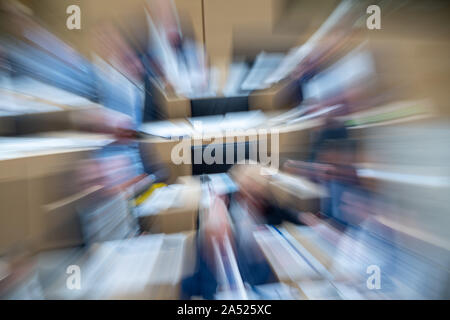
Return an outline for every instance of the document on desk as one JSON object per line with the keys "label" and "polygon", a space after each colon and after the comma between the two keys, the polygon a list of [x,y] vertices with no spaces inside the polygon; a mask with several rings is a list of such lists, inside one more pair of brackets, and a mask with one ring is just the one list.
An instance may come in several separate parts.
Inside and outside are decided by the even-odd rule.
{"label": "document on desk", "polygon": [[156,122],[152,122],[141,124],[140,131],[151,135],[165,138],[182,137],[188,136],[193,133],[193,129],[191,125],[185,122],[179,122],[175,123],[170,121],[160,121]]}
{"label": "document on desk", "polygon": [[239,189],[238,185],[233,181],[227,173],[221,173],[217,174],[209,174],[208,176],[210,180],[210,184],[214,192],[218,195],[228,194],[230,193],[237,192]]}
{"label": "document on desk", "polygon": [[16,96],[13,92],[0,92],[0,116],[11,116],[32,113],[40,113],[56,111],[61,111],[63,108],[40,101],[31,100],[20,96]]}
{"label": "document on desk", "polygon": [[212,116],[205,116],[190,118],[188,120],[191,125],[192,125],[193,129],[196,134],[219,133],[223,130],[222,129],[221,125],[224,118],[224,116],[222,115],[214,115]]}
{"label": "document on desk", "polygon": [[48,101],[50,106],[52,104],[69,106],[74,107],[84,106],[92,104],[88,99],[78,95],[34,79],[30,77],[21,76],[10,82],[8,86],[4,87],[6,90],[30,97],[31,98],[35,98],[42,99],[42,101]]}
{"label": "document on desk", "polygon": [[197,133],[204,134],[220,133],[228,131],[237,130],[245,130],[257,127],[266,122],[266,117],[263,112],[259,111],[238,112],[228,113],[224,115],[220,115],[210,116],[201,117],[189,118],[189,121],[192,125],[194,129]]}
{"label": "document on desk", "polygon": [[222,126],[224,130],[230,129],[234,129],[238,130],[239,129],[243,130],[257,127],[266,122],[266,117],[262,111],[258,110],[256,111],[238,112],[228,113],[226,114],[222,123]]}
{"label": "document on desk", "polygon": [[281,186],[286,188],[293,193],[294,193],[301,197],[306,197],[310,198],[315,197],[327,197],[327,192],[323,187],[316,183],[311,182],[304,178],[297,177],[285,174],[278,173],[272,176],[273,182]]}
{"label": "document on desk", "polygon": [[69,138],[65,137],[61,138],[33,137],[15,137],[11,138],[0,138],[0,158],[6,158],[23,156],[35,152],[51,151],[56,149],[60,150],[64,150],[88,148],[96,148],[104,146],[114,141],[113,139],[109,139],[104,137],[100,139],[80,138]]}
{"label": "document on desk", "polygon": [[143,291],[149,280],[153,267],[155,264],[160,250],[163,243],[164,235],[157,234],[122,240],[105,242],[99,245],[89,262],[86,269],[90,271],[86,276],[85,281],[90,287],[88,297],[97,299],[106,298],[117,296],[126,296],[127,293]]}
{"label": "document on desk", "polygon": [[333,111],[343,106],[342,104],[337,104],[339,105],[335,105],[328,107],[320,109],[317,111],[304,115],[302,115],[296,118],[287,121],[287,124],[291,124],[300,122],[316,118]]}
{"label": "document on desk", "polygon": [[330,281],[326,280],[317,280],[313,281],[306,281],[298,282],[297,284],[302,291],[309,300],[342,300],[343,298],[340,293],[333,285]]}
{"label": "document on desk", "polygon": [[302,256],[278,233],[270,229],[265,230],[260,230],[253,232],[254,237],[267,259],[271,265],[279,280],[293,280],[295,281],[321,278],[320,274],[316,272]]}
{"label": "document on desk", "polygon": [[284,58],[286,56],[282,53],[271,53],[261,52],[257,57],[248,75],[241,85],[241,90],[259,90],[264,89],[270,87],[265,81],[276,69]]}
{"label": "document on desk", "polygon": [[138,212],[147,215],[152,214],[156,214],[165,210],[169,208],[178,208],[183,206],[183,192],[186,188],[186,186],[179,184],[173,184],[168,186],[156,189],[146,201],[138,207]]}
{"label": "document on desk", "polygon": [[225,97],[229,97],[236,96],[240,94],[247,94],[250,92],[241,90],[241,84],[247,76],[249,71],[249,67],[247,63],[242,61],[243,62],[235,62],[230,65],[228,78],[223,93]]}

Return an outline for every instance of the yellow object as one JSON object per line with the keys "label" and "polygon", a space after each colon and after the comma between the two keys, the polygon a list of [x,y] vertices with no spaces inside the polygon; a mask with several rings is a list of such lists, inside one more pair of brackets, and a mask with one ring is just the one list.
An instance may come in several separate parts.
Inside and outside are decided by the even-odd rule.
{"label": "yellow object", "polygon": [[137,206],[141,204],[150,197],[151,194],[158,188],[166,187],[167,185],[164,183],[154,183],[156,184],[152,184],[151,187],[147,188],[149,189],[143,193],[136,198],[134,200],[134,205]]}

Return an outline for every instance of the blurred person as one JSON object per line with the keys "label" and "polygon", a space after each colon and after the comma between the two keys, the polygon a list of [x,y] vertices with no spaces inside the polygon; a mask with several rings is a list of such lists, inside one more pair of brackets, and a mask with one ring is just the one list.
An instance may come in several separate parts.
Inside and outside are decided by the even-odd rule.
{"label": "blurred person", "polygon": [[[146,88],[150,93],[152,89],[151,81],[156,82],[164,92],[183,95],[189,97],[200,95],[208,89],[208,71],[205,60],[205,55],[202,44],[196,42],[192,24],[184,12],[178,11],[173,1],[147,0],[145,8],[146,20],[149,31],[148,41],[142,60],[146,68],[146,72],[152,79],[147,79]],[[165,116],[163,110],[157,110],[157,104],[149,100],[144,111],[144,121],[158,120]]]}
{"label": "blurred person", "polygon": [[289,160],[284,163],[283,169],[288,172],[306,177],[325,186],[330,196],[321,200],[321,209],[320,213],[326,217],[334,219],[340,223],[346,224],[340,212],[339,205],[342,195],[345,190],[350,190],[355,187],[359,187],[360,183],[354,166],[357,158],[357,148],[356,141],[348,138],[348,134],[347,129],[337,121],[331,120],[316,133],[308,162]]}
{"label": "blurred person", "polygon": [[196,272],[191,276],[183,280],[182,287],[182,298],[187,299],[196,296],[200,296],[206,299],[213,299],[220,286],[221,282],[218,272],[217,250],[224,247],[226,241],[233,240],[231,228],[228,217],[228,212],[224,197],[213,194],[211,194],[208,205],[205,209],[202,217],[199,222],[199,230],[197,238],[197,254]]}
{"label": "blurred person", "polygon": [[1,0],[0,5],[0,24],[2,46],[4,47],[4,54],[10,65],[14,78],[29,77],[66,91],[71,92],[96,102],[96,88],[90,63],[70,46],[61,40],[45,28],[35,16],[30,8],[17,1],[11,0]]}
{"label": "blurred person", "polygon": [[[412,298],[439,297],[438,292],[442,286],[437,284],[438,280],[444,278],[442,269],[428,259],[419,258],[410,252],[411,246],[419,246],[428,247],[429,252],[440,251],[435,247],[393,228],[381,217],[389,217],[389,220],[399,220],[405,222],[402,217],[409,216],[413,212],[405,212],[406,207],[399,202],[396,195],[392,194],[388,197],[381,195],[386,191],[380,190],[376,193],[363,188],[356,171],[355,165],[359,152],[354,141],[348,138],[344,128],[335,127],[325,129],[319,133],[312,157],[314,162],[287,161],[284,169],[290,173],[302,175],[319,182],[328,188],[329,198],[323,199],[319,215],[301,214],[300,218],[302,222],[313,227],[320,235],[336,246],[336,252],[333,258],[333,266],[331,270],[336,279],[353,298]],[[380,267],[382,283],[380,290],[372,291],[366,285],[368,266]],[[429,272],[437,275],[431,279],[433,286],[426,284]],[[324,222],[332,228],[314,228]]]}
{"label": "blurred person", "polygon": [[264,255],[256,241],[253,232],[262,228],[259,215],[250,211],[249,203],[243,200],[237,195],[232,195],[229,211],[234,224],[233,233],[236,246],[237,258],[239,266],[244,282],[252,286],[263,285],[261,284],[272,283],[277,281]]}
{"label": "blurred person", "polygon": [[[103,22],[96,27],[93,33],[94,53],[93,61],[99,101],[106,109],[99,111],[88,111],[85,119],[81,119],[81,126],[86,129],[91,125],[90,131],[105,132],[114,135],[115,141],[95,153],[93,159],[83,162],[80,167],[80,183],[87,189],[99,187],[85,203],[82,210],[82,217],[91,215],[95,212],[100,212],[118,200],[117,206],[127,207],[119,204],[129,198],[138,196],[146,191],[152,184],[166,180],[168,172],[166,168],[160,164],[154,152],[142,147],[139,141],[138,130],[142,121],[143,100],[142,85],[143,69],[140,61],[124,39],[122,33],[109,22]],[[118,215],[124,218],[125,212]],[[81,219],[86,222],[90,219]]]}
{"label": "blurred person", "polygon": [[143,105],[143,99],[142,88],[138,87],[142,80],[144,70],[141,63],[122,35],[113,25],[108,23],[100,25],[95,31],[94,38],[96,43],[94,63],[96,64],[96,75],[99,100],[102,105],[117,112],[109,113],[106,118],[100,119],[99,123],[114,123],[112,119],[117,119],[115,122],[118,128],[115,132],[118,139],[113,153],[117,153],[129,157],[131,165],[134,166],[134,176],[144,176],[149,183],[163,180],[168,176],[165,168],[158,164],[154,154],[150,154],[141,149],[139,143],[135,141],[137,137],[137,131],[142,121]]}
{"label": "blurred person", "polygon": [[342,193],[339,206],[342,221],[346,222],[346,227],[335,241],[336,250],[333,256],[331,271],[334,275],[335,280],[353,288],[365,297],[369,298],[373,294],[367,284],[369,269],[374,266],[381,271],[380,278],[382,282],[375,295],[376,298],[386,297],[396,298],[396,286],[393,281],[397,272],[398,256],[398,249],[395,242],[395,233],[389,228],[380,223],[376,219],[377,212],[380,208],[378,201],[368,192],[361,188],[353,188]]}

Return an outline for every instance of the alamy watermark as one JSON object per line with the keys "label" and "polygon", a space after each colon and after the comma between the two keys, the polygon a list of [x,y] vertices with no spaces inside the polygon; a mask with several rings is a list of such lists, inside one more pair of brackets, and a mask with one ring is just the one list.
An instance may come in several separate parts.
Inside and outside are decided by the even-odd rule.
{"label": "alamy watermark", "polygon": [[379,266],[377,265],[371,265],[367,267],[366,272],[366,273],[371,275],[367,278],[366,285],[369,290],[380,289],[381,289],[381,270]]}
{"label": "alamy watermark", "polygon": [[81,268],[77,265],[69,265],[66,270],[66,274],[70,275],[66,278],[66,285],[67,289],[72,290],[81,290]]}
{"label": "alamy watermark", "polygon": [[[70,30],[77,30],[81,29],[81,8],[77,5],[69,5],[66,9],[66,14],[70,15],[66,18],[66,27]],[[366,14],[370,14],[369,15],[366,20],[366,25],[369,30],[377,29],[377,30],[381,29],[381,8],[377,5],[369,5],[366,10]]]}
{"label": "alamy watermark", "polygon": [[[171,149],[171,160],[175,165],[186,164],[204,164],[208,165],[219,164],[241,164],[258,163],[270,169],[261,173],[273,174],[277,172],[279,168],[279,129],[248,129],[239,131],[231,130],[226,130],[225,134],[205,135],[197,133],[188,138],[183,138]],[[194,123],[194,127],[197,132],[202,132],[200,123]]]}
{"label": "alamy watermark", "polygon": [[77,30],[81,29],[81,10],[79,6],[77,5],[69,5],[66,9],[66,14],[70,14],[69,15],[66,20],[66,27],[70,30],[72,30],[77,29]]}
{"label": "alamy watermark", "polygon": [[366,25],[369,30],[372,30],[377,29],[377,30],[381,29],[381,10],[379,6],[377,5],[371,5],[367,7],[366,12],[367,14],[371,14],[368,17],[366,21]]}

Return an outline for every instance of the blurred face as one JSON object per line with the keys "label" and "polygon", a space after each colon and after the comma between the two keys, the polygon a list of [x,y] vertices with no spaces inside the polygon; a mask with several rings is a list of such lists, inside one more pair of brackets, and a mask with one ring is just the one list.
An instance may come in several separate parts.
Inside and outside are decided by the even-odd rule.
{"label": "blurred face", "polygon": [[122,35],[113,24],[108,24],[98,26],[94,34],[94,43],[96,52],[104,59],[125,74],[135,80],[141,79],[143,72],[143,67],[137,56]]}

